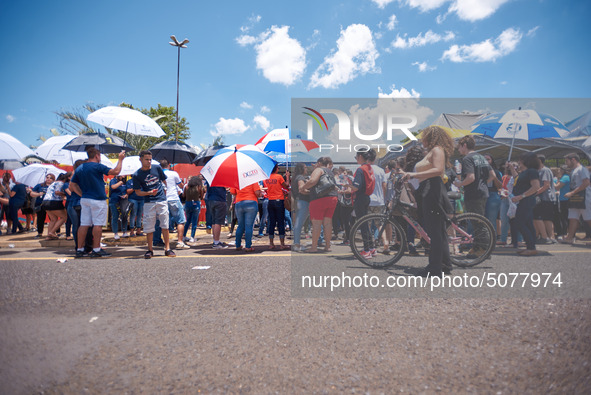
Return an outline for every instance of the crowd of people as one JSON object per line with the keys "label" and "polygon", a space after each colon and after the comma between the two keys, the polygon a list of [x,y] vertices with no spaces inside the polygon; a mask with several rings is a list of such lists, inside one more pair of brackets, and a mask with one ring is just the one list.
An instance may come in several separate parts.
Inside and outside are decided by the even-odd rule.
{"label": "crowd of people", "polygon": [[[591,189],[588,170],[580,163],[580,157],[575,153],[567,155],[562,166],[553,170],[546,167],[544,155],[524,153],[514,162],[506,162],[497,168],[495,158],[475,152],[475,140],[468,135],[455,142],[439,127],[429,127],[422,132],[422,144],[408,149],[405,156],[389,161],[384,169],[376,164],[376,153],[373,149],[355,154],[356,168],[335,167],[330,157],[322,157],[312,166],[296,163],[293,181],[288,170],[283,176],[276,165],[269,179],[240,189],[211,186],[199,175],[191,176],[185,184],[166,159],[153,166],[150,151],[140,151],[141,168],[128,178],[120,175],[123,151],[113,169],[100,164],[100,152],[92,147],[88,151],[88,160],[75,162],[73,171],[56,176],[48,174],[43,182],[32,188],[14,181],[9,173],[4,174],[0,188],[3,218],[7,221],[7,233],[37,232],[37,238],[43,237],[45,223],[49,220],[47,238],[57,240],[61,228],[65,225],[67,239],[74,239],[77,257],[101,257],[111,255],[101,247],[102,232],[109,220],[115,239],[146,235],[147,243],[146,260],[154,256],[154,246],[162,246],[167,257],[177,256],[171,246],[171,233],[176,230],[176,249],[188,248],[195,242],[200,211],[205,208],[207,233],[212,233],[212,249],[226,249],[230,246],[221,240],[223,225],[229,225],[231,238],[236,224],[235,250],[253,252],[253,238],[268,236],[270,249],[291,249],[297,252],[317,253],[330,252],[332,243],[340,240],[340,245],[350,245],[350,229],[355,220],[369,213],[383,213],[396,192],[393,187],[395,175],[404,176],[411,191],[410,198],[418,203],[417,218],[432,241],[428,247],[429,263],[424,272],[435,276],[452,271],[445,228],[446,216],[461,211],[477,213],[486,217],[496,230],[498,246],[524,247],[517,254],[528,256],[537,254],[536,245],[558,242],[572,244],[582,219],[588,238],[591,222]],[[369,229],[362,229],[363,257],[367,259],[388,251],[388,238],[375,245]],[[417,254],[414,228],[409,226],[407,232],[409,254]],[[448,191],[462,191],[463,199],[449,200]],[[286,231],[293,231],[293,246],[286,245]],[[456,148],[461,156],[452,165],[451,158]],[[304,246],[302,237],[311,238],[311,246]],[[25,227],[19,221],[19,210],[25,218]],[[104,176],[113,176],[105,189]]]}

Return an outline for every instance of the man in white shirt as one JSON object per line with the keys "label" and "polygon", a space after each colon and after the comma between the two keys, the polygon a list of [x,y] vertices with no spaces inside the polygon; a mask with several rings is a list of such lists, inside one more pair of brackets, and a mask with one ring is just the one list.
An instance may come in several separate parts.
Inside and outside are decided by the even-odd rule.
{"label": "man in white shirt", "polygon": [[166,198],[168,204],[170,219],[168,220],[177,224],[177,242],[176,249],[187,249],[191,247],[183,243],[184,225],[186,222],[185,212],[179,196],[182,191],[184,186],[177,172],[170,169],[170,163],[165,158],[159,162],[166,176],[166,183],[167,187],[166,192]]}
{"label": "man in white shirt", "polygon": [[380,167],[374,164],[376,157],[376,152],[373,148],[369,152],[370,155],[369,162],[371,165],[375,178],[375,186],[370,198],[369,212],[383,214],[385,207],[385,202],[384,198],[386,193],[387,183],[388,179],[384,170]]}
{"label": "man in white shirt", "polygon": [[569,222],[568,232],[567,236],[558,241],[564,244],[574,244],[576,231],[579,225],[579,218],[581,217],[591,226],[591,196],[590,175],[588,170],[580,164],[580,156],[574,152],[565,156],[565,164],[572,170],[571,175],[571,191],[563,195],[569,199],[569,210],[568,214]]}

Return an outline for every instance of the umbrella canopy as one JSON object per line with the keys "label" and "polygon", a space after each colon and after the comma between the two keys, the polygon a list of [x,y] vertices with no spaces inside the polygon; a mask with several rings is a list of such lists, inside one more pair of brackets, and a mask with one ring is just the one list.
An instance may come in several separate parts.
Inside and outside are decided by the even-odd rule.
{"label": "umbrella canopy", "polygon": [[275,129],[265,135],[260,139],[259,139],[255,145],[266,152],[277,152],[281,153],[302,152],[307,152],[320,146],[317,143],[311,140],[303,140],[299,138],[292,138],[290,131],[287,127],[283,129]]}
{"label": "umbrella canopy", "polygon": [[63,149],[72,151],[85,152],[87,148],[95,146],[102,154],[118,153],[122,150],[127,151],[132,151],[136,149],[118,137],[107,133],[89,133],[77,136],[65,145]]}
{"label": "umbrella canopy", "polygon": [[[124,158],[122,162],[122,168],[119,174],[120,176],[130,175],[136,172],[141,167],[140,156],[130,156]],[[155,165],[159,165],[159,162],[153,159],[152,160],[151,164]]]}
{"label": "umbrella canopy", "polygon": [[199,154],[196,149],[185,143],[173,141],[164,141],[153,146],[150,150],[152,153],[153,159],[158,160],[166,159],[171,163],[191,163],[196,159]]}
{"label": "umbrella canopy", "polygon": [[276,163],[259,148],[253,145],[233,145],[219,150],[216,154],[202,169],[201,173],[211,186],[217,186],[230,187],[241,189],[247,186],[269,178]]}
{"label": "umbrella canopy", "polygon": [[539,113],[533,110],[510,110],[504,113],[496,113],[488,115],[475,123],[472,127],[472,134],[480,134],[497,139],[498,138],[508,138],[512,140],[511,147],[509,154],[510,159],[515,139],[524,140],[530,140],[544,138],[559,137],[563,134],[568,133],[566,126],[550,115]]}
{"label": "umbrella canopy", "polygon": [[33,164],[17,169],[13,170],[13,175],[16,181],[27,185],[33,187],[40,183],[44,182],[47,174],[52,174],[57,177],[60,174],[65,173],[65,171],[56,167],[52,165],[42,164]]}
{"label": "umbrella canopy", "polygon": [[591,110],[574,119],[570,121],[565,124],[569,130],[568,138],[571,138],[585,136],[591,136]]}
{"label": "umbrella canopy", "polygon": [[266,154],[277,162],[281,164],[294,163],[305,163],[307,164],[316,163],[318,158],[315,157],[305,152],[295,152],[290,154],[275,152],[269,152]]}
{"label": "umbrella canopy", "polygon": [[[450,113],[442,113],[432,124],[432,125],[441,127],[452,139],[460,138],[471,133],[471,126],[487,115],[488,114],[463,112],[458,114]],[[421,131],[416,137],[421,140],[423,132]]]}
{"label": "umbrella canopy", "polygon": [[[66,135],[64,136],[55,136],[48,139],[36,149],[35,154],[40,157],[48,161],[55,161],[61,164],[72,166],[77,160],[86,160],[87,156],[86,152],[80,152],[63,149],[64,146],[77,136],[71,135]],[[101,154],[101,163],[113,169],[114,165],[104,154]]]}
{"label": "umbrella canopy", "polygon": [[136,110],[124,107],[112,106],[107,106],[95,111],[87,116],[87,120],[94,122],[106,127],[123,131],[137,135],[142,135],[154,137],[159,137],[165,135],[164,131],[161,128],[152,118]]}
{"label": "umbrella canopy", "polygon": [[0,160],[20,160],[30,155],[34,155],[34,152],[14,137],[6,133],[0,133]]}
{"label": "umbrella canopy", "polygon": [[200,152],[196,158],[193,163],[197,166],[204,166],[220,149],[225,148],[228,146],[222,145],[220,146],[211,146]]}
{"label": "umbrella canopy", "polygon": [[0,160],[0,170],[13,170],[26,166],[26,163],[21,161],[15,160]]}

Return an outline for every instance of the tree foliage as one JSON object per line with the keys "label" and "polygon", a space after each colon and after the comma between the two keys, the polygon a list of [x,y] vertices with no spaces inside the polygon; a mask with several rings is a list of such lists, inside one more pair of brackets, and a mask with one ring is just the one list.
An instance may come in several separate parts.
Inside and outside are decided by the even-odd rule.
{"label": "tree foliage", "polygon": [[[176,119],[176,112],[174,107],[170,106],[162,106],[160,103],[156,108],[152,107],[148,109],[142,108],[135,108],[130,104],[121,102],[120,106],[137,110],[147,115],[156,121],[165,133],[165,135],[159,138],[136,135],[105,127],[106,132],[122,138],[137,150],[128,152],[129,155],[136,155],[139,151],[148,149],[160,142],[178,139],[178,141],[183,142],[190,137],[189,125],[184,117],[180,118],[177,124]],[[54,112],[58,118],[58,130],[59,134],[76,134],[97,133],[102,131],[102,127],[96,126],[86,120],[86,117],[91,113],[103,107],[102,105],[86,104],[80,108],[76,108],[69,110],[62,110]],[[43,136],[39,138],[43,140]]]}

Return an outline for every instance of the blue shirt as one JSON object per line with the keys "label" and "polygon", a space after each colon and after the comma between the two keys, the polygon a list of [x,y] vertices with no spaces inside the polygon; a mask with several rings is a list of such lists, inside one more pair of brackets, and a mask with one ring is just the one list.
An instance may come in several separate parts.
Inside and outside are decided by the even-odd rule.
{"label": "blue shirt", "polygon": [[102,164],[94,162],[86,162],[77,168],[71,180],[71,182],[78,184],[83,193],[82,198],[96,200],[106,200],[107,198],[105,190],[105,184],[103,176],[108,175],[110,168]]}
{"label": "blue shirt", "polygon": [[204,200],[208,201],[221,201],[226,202],[226,191],[225,187],[212,187],[206,182],[208,181],[204,181],[205,184],[207,188],[206,193],[204,197]]}
{"label": "blue shirt", "polygon": [[166,202],[166,195],[163,182],[162,181],[166,180],[166,176],[159,165],[152,165],[149,170],[142,170],[141,168],[133,174],[133,180],[134,190],[140,190],[144,192],[148,192],[154,189],[158,190],[157,194],[154,196],[149,195],[144,197],[145,203],[158,202]]}
{"label": "blue shirt", "polygon": [[133,189],[134,191],[129,195],[128,199],[139,201],[144,201],[144,198],[142,197],[137,196],[137,195],[135,192],[133,184],[133,179],[130,179],[126,182],[125,187],[127,189]]}
{"label": "blue shirt", "polygon": [[[73,206],[71,207],[76,207],[81,205],[80,201],[81,197],[76,193],[74,191],[70,190],[71,194],[69,196],[66,192],[66,207]],[[64,191],[69,188],[69,182],[64,184],[64,188],[63,189]]]}
{"label": "blue shirt", "polygon": [[568,174],[564,174],[560,179],[560,181],[563,185],[563,186],[559,191],[559,200],[562,201],[568,201],[569,199],[563,196],[567,193],[570,192],[570,177]]}
{"label": "blue shirt", "polygon": [[121,196],[127,194],[127,190],[126,185],[125,183],[122,183],[119,187],[114,189],[113,185],[119,182],[117,179],[118,178],[114,178],[110,181],[109,185],[110,191],[110,203],[117,203],[121,200]]}
{"label": "blue shirt", "polygon": [[[32,190],[37,193],[46,193],[48,188],[48,186],[44,181],[43,183],[37,184]],[[43,201],[43,196],[38,196],[35,201],[35,206],[41,206],[41,205]]]}
{"label": "blue shirt", "polygon": [[15,207],[19,207],[23,205],[26,199],[26,185],[24,184],[17,184],[12,187],[11,191],[16,193],[15,194],[15,195],[9,199],[9,203],[10,205],[14,205]]}

